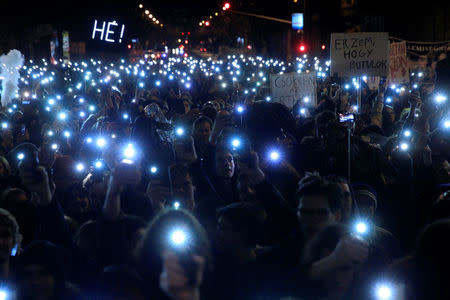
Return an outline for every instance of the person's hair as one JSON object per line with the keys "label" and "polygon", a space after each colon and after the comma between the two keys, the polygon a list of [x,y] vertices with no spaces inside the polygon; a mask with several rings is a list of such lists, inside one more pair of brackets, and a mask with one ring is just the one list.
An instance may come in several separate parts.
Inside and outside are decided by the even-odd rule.
{"label": "person's hair", "polygon": [[11,169],[9,163],[5,157],[1,156],[0,157],[0,164],[2,164],[4,169],[5,169],[7,174],[8,176],[11,172]]}
{"label": "person's hair", "polygon": [[201,116],[195,120],[192,127],[192,134],[194,134],[197,127],[204,123],[208,123],[212,129],[213,124],[212,120],[209,118],[205,116]]}
{"label": "person's hair", "polygon": [[12,201],[15,197],[21,194],[27,195],[25,191],[21,189],[17,188],[8,188],[1,194],[0,201],[0,207],[5,209],[11,211],[15,208],[17,204]]}
{"label": "person's hair", "polygon": [[198,255],[204,257],[207,263],[210,259],[210,247],[206,232],[194,216],[187,211],[180,209],[165,209],[156,216],[151,222],[146,229],[143,237],[137,247],[135,253],[136,265],[140,274],[146,280],[157,280],[162,269],[162,261],[161,256],[166,249],[170,249],[170,233],[178,228],[183,228],[186,232],[186,251],[185,255]]}
{"label": "person's hair", "polygon": [[18,250],[20,248],[20,244],[22,240],[22,236],[20,233],[19,226],[14,216],[8,211],[4,209],[0,208],[0,225],[7,226],[13,238],[13,244],[17,246]]}
{"label": "person's hair", "polygon": [[348,184],[348,180],[341,176],[333,174],[329,175],[324,178],[329,182],[340,184]]}
{"label": "person's hair", "polygon": [[256,246],[261,237],[262,233],[263,221],[263,216],[260,215],[258,209],[253,205],[249,203],[240,202],[238,203],[234,203],[218,209],[217,212],[217,220],[221,217],[226,218],[231,224],[233,228],[233,231],[237,231],[245,233],[245,241],[247,245],[252,246]]}
{"label": "person's hair", "polygon": [[413,252],[413,256],[420,265],[432,268],[447,266],[450,266],[450,258],[448,254],[450,251],[450,243],[447,241],[443,241],[450,233],[450,219],[446,218],[434,222],[425,227],[419,235],[416,241]]}
{"label": "person's hair", "polygon": [[335,212],[341,209],[341,204],[343,201],[344,195],[342,189],[340,189],[338,185],[328,182],[324,179],[317,175],[315,175],[310,178],[306,180],[301,181],[298,188],[296,192],[296,199],[300,202],[303,197],[308,196],[322,196],[326,198],[328,202],[331,211]]}

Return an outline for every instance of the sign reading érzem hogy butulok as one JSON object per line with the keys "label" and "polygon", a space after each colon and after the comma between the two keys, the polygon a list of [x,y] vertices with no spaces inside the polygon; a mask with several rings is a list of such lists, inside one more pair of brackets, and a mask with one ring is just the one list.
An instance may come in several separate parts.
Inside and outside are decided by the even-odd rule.
{"label": "sign reading \u00e9rzem hogy butulok", "polygon": [[270,75],[270,81],[271,97],[273,102],[278,102],[283,104],[290,108],[292,108],[297,102],[301,102],[304,106],[316,106],[316,72],[302,73],[297,73],[292,73]]}
{"label": "sign reading \u00e9rzem hogy butulok", "polygon": [[331,56],[331,74],[341,76],[387,76],[389,69],[389,41],[387,32],[362,32],[358,33],[332,33],[330,46]]}

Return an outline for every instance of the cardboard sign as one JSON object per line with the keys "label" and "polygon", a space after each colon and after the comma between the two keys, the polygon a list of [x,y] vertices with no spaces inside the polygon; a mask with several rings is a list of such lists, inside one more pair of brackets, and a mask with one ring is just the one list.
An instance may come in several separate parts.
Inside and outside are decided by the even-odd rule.
{"label": "cardboard sign", "polygon": [[387,76],[389,69],[389,46],[388,33],[382,32],[376,32],[372,33],[332,33],[330,46],[331,50],[331,74],[336,74],[339,76]]}
{"label": "cardboard sign", "polygon": [[390,55],[389,70],[390,68],[389,77],[389,82],[397,84],[404,83],[409,83],[409,75],[408,62],[406,48],[406,42],[402,41],[404,42],[392,43],[390,45]]}
{"label": "cardboard sign", "polygon": [[316,106],[316,90],[317,86],[316,81],[316,72],[304,73],[297,73],[292,73],[270,75],[270,79],[271,97],[272,101],[282,103],[291,109],[299,100],[305,106]]}

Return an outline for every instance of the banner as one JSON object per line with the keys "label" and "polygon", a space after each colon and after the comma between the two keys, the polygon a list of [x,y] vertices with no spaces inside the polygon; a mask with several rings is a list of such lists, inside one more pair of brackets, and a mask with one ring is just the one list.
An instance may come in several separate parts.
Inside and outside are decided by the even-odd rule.
{"label": "banner", "polygon": [[407,42],[406,45],[407,50],[410,51],[421,53],[436,52],[450,52],[450,42],[434,43],[426,44],[428,43],[421,43]]}
{"label": "banner", "polygon": [[70,60],[70,49],[69,32],[67,31],[63,31],[62,34],[62,39],[63,57],[63,61],[64,63],[68,63]]}
{"label": "banner", "polygon": [[389,44],[388,33],[384,32],[364,32],[362,33],[332,33],[330,46],[331,56],[331,74],[341,76],[387,76],[389,69]]}
{"label": "banner", "polygon": [[388,79],[389,83],[401,84],[402,83],[409,83],[409,75],[408,62],[406,50],[406,43],[405,41],[397,43],[390,43],[390,50],[389,73],[389,77]]}
{"label": "banner", "polygon": [[50,41],[50,60],[51,64],[56,64],[56,63],[58,59],[58,50],[59,46],[58,35],[57,31],[54,31],[52,35],[52,37]]}
{"label": "banner", "polygon": [[300,100],[305,106],[316,106],[317,102],[316,97],[316,72],[304,73],[293,73],[289,73],[277,75],[270,75],[270,81],[271,97],[272,101],[282,103],[291,109]]}

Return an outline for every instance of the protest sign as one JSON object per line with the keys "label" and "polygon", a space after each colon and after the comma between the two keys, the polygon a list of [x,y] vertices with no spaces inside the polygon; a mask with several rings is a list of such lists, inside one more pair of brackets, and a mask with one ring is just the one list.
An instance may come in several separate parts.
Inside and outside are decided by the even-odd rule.
{"label": "protest sign", "polygon": [[331,50],[331,74],[341,76],[387,76],[389,68],[389,46],[388,33],[380,32],[372,33],[332,33],[330,46]]}
{"label": "protest sign", "polygon": [[316,72],[311,72],[309,73],[291,73],[271,75],[270,80],[271,95],[272,101],[282,103],[291,109],[299,100],[306,106],[316,106]]}
{"label": "protest sign", "polygon": [[406,42],[405,41],[397,43],[391,43],[390,46],[389,77],[389,82],[397,84],[404,83],[409,83],[409,75],[408,62],[406,50]]}

